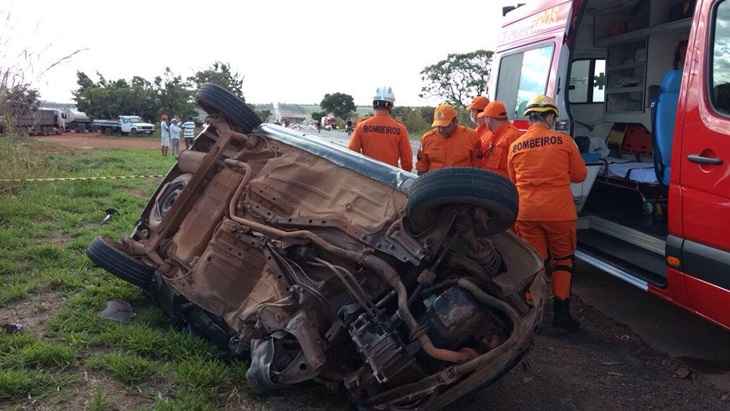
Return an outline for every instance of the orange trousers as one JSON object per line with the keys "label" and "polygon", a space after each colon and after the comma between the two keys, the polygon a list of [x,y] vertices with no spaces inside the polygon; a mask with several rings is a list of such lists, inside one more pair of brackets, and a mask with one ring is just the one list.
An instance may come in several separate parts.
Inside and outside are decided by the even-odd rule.
{"label": "orange trousers", "polygon": [[520,237],[531,244],[546,263],[546,268],[550,268],[552,272],[552,287],[554,296],[564,300],[570,297],[572,279],[574,254],[576,247],[576,221],[516,221],[515,230]]}

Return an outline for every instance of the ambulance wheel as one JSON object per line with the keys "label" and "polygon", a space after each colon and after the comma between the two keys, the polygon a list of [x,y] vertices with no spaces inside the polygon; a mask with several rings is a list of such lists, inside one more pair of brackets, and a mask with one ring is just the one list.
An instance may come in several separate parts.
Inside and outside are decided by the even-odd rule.
{"label": "ambulance wheel", "polygon": [[219,114],[223,116],[231,125],[235,129],[244,133],[249,133],[259,126],[262,122],[258,116],[243,100],[222,87],[211,83],[207,83],[201,87],[196,96],[196,103],[210,115]]}
{"label": "ambulance wheel", "polygon": [[479,208],[487,212],[488,218],[487,226],[483,228],[487,235],[497,234],[504,231],[513,225],[517,215],[518,207],[518,196],[515,186],[508,180],[496,174],[473,168],[446,168],[430,172],[418,178],[411,188],[406,208],[407,225],[413,234],[419,234],[427,231],[432,228],[439,219],[439,215],[444,208],[467,205]]}

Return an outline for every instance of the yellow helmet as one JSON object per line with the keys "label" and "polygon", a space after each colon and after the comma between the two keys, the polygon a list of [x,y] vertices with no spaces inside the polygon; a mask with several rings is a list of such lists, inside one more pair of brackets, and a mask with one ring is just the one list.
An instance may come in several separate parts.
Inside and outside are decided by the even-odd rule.
{"label": "yellow helmet", "polygon": [[530,100],[523,114],[525,116],[532,112],[541,113],[545,113],[551,111],[555,113],[556,117],[559,116],[559,111],[557,107],[553,98],[547,96],[541,95],[537,95]]}

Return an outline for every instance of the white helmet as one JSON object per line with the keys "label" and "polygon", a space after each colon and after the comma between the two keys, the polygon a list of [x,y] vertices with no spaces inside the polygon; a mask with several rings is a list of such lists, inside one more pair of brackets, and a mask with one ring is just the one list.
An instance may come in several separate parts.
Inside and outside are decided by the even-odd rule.
{"label": "white helmet", "polygon": [[373,99],[375,101],[383,101],[388,102],[392,104],[394,103],[395,99],[391,86],[385,86],[377,88],[375,95]]}

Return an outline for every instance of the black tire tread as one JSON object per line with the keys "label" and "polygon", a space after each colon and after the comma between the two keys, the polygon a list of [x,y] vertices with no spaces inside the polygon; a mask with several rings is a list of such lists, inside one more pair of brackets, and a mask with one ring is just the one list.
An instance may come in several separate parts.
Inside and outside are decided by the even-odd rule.
{"label": "black tire tread", "polygon": [[251,132],[263,122],[254,111],[241,99],[224,88],[212,83],[207,83],[200,88],[196,97],[196,103],[209,114],[221,114],[233,127],[246,134]]}
{"label": "black tire tread", "polygon": [[97,237],[87,248],[86,253],[89,258],[97,265],[103,268],[118,277],[145,290],[150,290],[154,282],[154,275],[155,269],[129,256],[111,245],[101,237]]}
{"label": "black tire tread", "polygon": [[445,168],[430,172],[418,178],[411,188],[406,209],[406,213],[411,229],[417,232],[424,230],[432,225],[436,209],[449,204],[468,204],[484,208],[494,216],[494,223],[488,229],[489,234],[495,234],[504,231],[512,225],[516,218],[518,207],[518,198],[515,186],[506,178],[490,172],[474,168]]}

